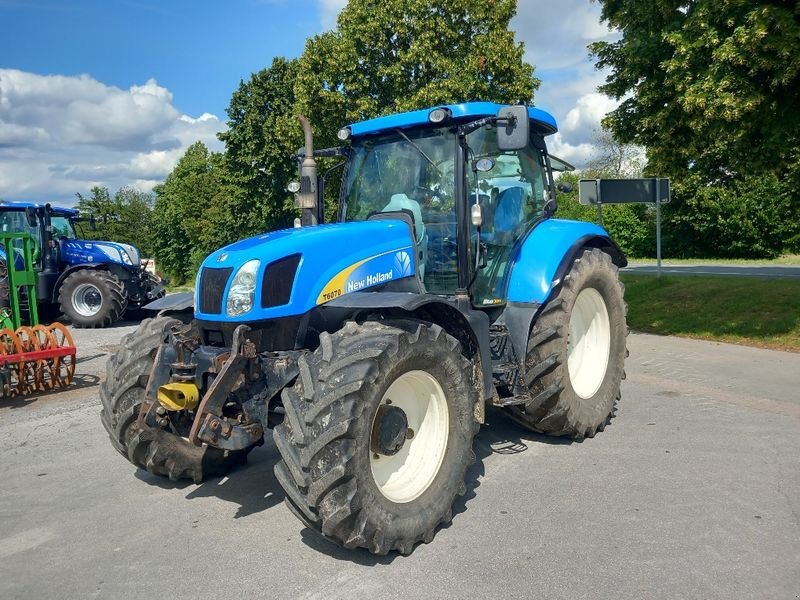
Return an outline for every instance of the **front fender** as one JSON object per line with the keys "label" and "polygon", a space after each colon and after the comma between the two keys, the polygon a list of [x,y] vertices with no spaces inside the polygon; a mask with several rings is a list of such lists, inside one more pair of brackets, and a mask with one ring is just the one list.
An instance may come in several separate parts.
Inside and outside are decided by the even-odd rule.
{"label": "front fender", "polygon": [[509,279],[507,297],[508,302],[544,304],[548,299],[582,249],[588,247],[596,247],[608,252],[617,266],[624,266],[628,263],[622,252],[604,229],[593,223],[556,219],[548,219],[539,223],[523,241],[516,255]]}

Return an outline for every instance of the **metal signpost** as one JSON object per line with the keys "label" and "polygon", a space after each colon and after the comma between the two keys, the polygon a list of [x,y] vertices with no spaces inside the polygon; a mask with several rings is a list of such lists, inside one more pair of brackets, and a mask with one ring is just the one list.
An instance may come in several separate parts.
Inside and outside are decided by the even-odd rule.
{"label": "metal signpost", "polygon": [[598,205],[598,221],[602,227],[602,204],[637,203],[654,203],[656,212],[657,271],[657,277],[660,278],[661,270],[661,218],[660,205],[670,201],[670,180],[666,178],[645,178],[641,179],[583,179],[579,181],[579,200],[582,205]]}

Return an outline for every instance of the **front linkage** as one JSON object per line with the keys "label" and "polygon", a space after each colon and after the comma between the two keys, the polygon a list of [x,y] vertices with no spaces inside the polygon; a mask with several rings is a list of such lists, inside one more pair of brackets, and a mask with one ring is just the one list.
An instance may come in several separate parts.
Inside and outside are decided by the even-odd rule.
{"label": "front linkage", "polygon": [[[173,328],[167,339],[159,348],[147,386],[139,417],[143,426],[174,430],[173,417],[186,410],[185,415],[176,419],[183,422],[181,429],[185,430],[188,422],[187,416],[192,416],[188,439],[197,446],[204,444],[227,451],[239,451],[263,444],[264,424],[269,421],[270,403],[297,375],[297,364],[294,357],[285,353],[257,353],[254,343],[244,338],[251,328],[241,324],[234,331],[231,349],[214,348],[200,345],[199,337],[192,334],[192,328]],[[205,388],[206,392],[200,398],[200,390]]]}

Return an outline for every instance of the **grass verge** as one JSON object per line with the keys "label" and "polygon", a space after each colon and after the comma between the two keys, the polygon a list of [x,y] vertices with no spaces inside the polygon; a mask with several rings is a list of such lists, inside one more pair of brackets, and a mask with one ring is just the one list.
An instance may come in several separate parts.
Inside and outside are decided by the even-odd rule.
{"label": "grass verge", "polygon": [[632,330],[663,335],[673,335],[800,352],[800,281],[737,277],[662,277],[660,281],[651,275],[621,274],[626,290],[625,296],[629,306],[628,323]]}
{"label": "grass verge", "polygon": [[[800,254],[788,254],[772,259],[731,259],[707,258],[697,259],[662,258],[662,264],[667,265],[734,265],[757,266],[778,266],[783,265],[796,266],[800,266]],[[656,258],[629,258],[629,264],[656,264]]]}

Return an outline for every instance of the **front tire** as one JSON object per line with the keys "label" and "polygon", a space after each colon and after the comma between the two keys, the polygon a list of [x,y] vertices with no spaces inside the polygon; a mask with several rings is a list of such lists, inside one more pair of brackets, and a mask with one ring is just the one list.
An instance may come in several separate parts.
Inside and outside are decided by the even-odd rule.
{"label": "front tire", "polygon": [[592,437],[610,421],[621,394],[620,387],[624,376],[624,360],[627,355],[626,344],[627,328],[623,286],[618,277],[618,272],[609,255],[598,249],[585,250],[573,263],[556,297],[543,308],[530,333],[526,363],[526,377],[532,399],[522,407],[510,407],[511,415],[524,426],[541,433],[578,439]]}
{"label": "front tire", "polygon": [[169,316],[146,320],[132,333],[122,338],[120,351],[112,355],[107,363],[106,376],[100,387],[100,398],[102,403],[101,420],[115,449],[133,464],[154,474],[168,476],[171,480],[190,479],[197,483],[210,476],[222,475],[236,465],[244,463],[251,448],[233,452],[229,452],[206,446],[196,446],[186,439],[168,431],[149,427],[139,423],[138,418],[148,379],[158,347],[166,337],[171,327],[182,326],[182,322]]}
{"label": "front tire", "polygon": [[346,548],[365,547],[372,553],[385,554],[394,549],[407,555],[418,541],[430,542],[438,525],[451,521],[454,498],[465,493],[465,472],[473,460],[472,441],[478,427],[472,415],[477,393],[471,382],[471,365],[460,353],[459,343],[436,325],[413,324],[413,332],[370,321],[360,325],[350,322],[334,334],[322,333],[318,350],[299,361],[300,375],[294,387],[283,392],[286,420],[274,430],[274,439],[282,459],[275,467],[276,477],[287,493],[286,504],[307,526]]}
{"label": "front tire", "polygon": [[128,303],[124,285],[117,276],[108,271],[83,269],[75,272],[66,277],[59,291],[59,302],[61,311],[76,328],[90,328],[105,327],[119,321],[125,313]]}

